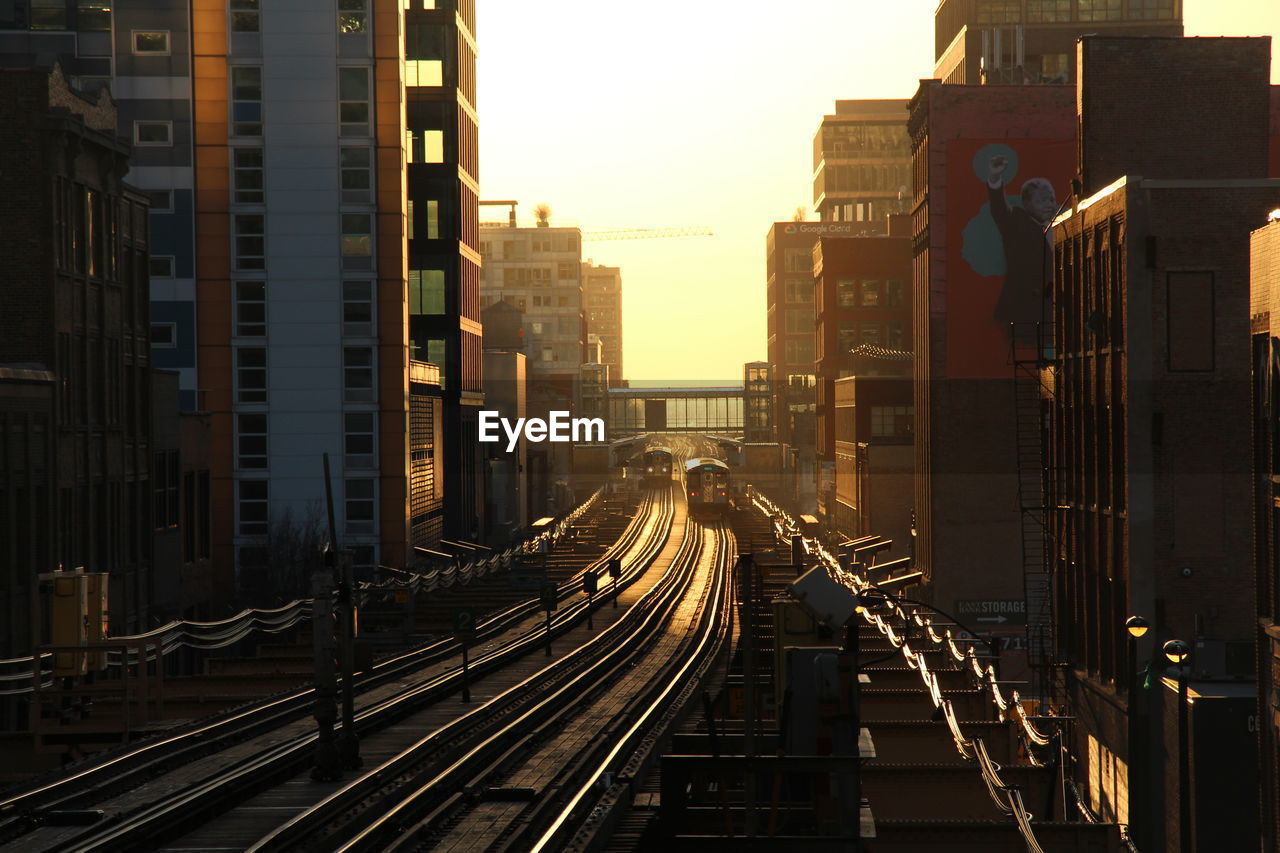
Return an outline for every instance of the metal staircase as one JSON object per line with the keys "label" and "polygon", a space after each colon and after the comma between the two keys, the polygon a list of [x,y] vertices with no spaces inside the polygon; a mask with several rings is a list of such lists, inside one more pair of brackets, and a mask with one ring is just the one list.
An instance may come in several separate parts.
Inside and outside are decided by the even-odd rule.
{"label": "metal staircase", "polygon": [[1052,328],[1040,323],[1012,323],[1011,328],[1011,361],[1013,366],[1018,500],[1021,513],[1021,552],[1027,625],[1028,661],[1039,673],[1045,673],[1054,660],[1052,607],[1053,587],[1049,566],[1049,516],[1052,507],[1047,506],[1046,473],[1049,464],[1046,420],[1049,402],[1053,393],[1052,380],[1046,382],[1045,370],[1052,365],[1054,352]]}

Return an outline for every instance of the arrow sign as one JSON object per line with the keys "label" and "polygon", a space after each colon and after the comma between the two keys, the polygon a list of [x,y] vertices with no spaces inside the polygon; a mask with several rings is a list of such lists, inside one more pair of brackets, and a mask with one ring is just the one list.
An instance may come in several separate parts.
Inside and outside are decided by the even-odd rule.
{"label": "arrow sign", "polygon": [[999,616],[983,617],[977,617],[976,622],[994,622],[998,624],[1002,624],[1009,620],[1004,615],[997,615]]}

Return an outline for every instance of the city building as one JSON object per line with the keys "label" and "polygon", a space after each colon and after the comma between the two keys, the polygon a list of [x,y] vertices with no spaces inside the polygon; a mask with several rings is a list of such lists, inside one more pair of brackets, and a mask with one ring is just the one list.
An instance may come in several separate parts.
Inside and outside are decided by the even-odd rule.
{"label": "city building", "polygon": [[[914,365],[917,533],[915,565],[926,576],[924,594],[936,605],[963,618],[975,601],[1005,617],[995,630],[1007,637],[1007,667],[1025,650],[1028,594],[1033,598],[1038,631],[1047,631],[1047,590],[1040,517],[1042,476],[1039,402],[1034,396],[1026,413],[1016,404],[1013,332],[1033,338],[1044,320],[1049,248],[1043,231],[1070,193],[1075,166],[1076,94],[1071,86],[995,87],[945,85],[924,80],[911,103],[910,126],[916,179],[913,214]],[[1029,417],[1029,425],[1019,425],[1020,412]],[[1036,352],[1019,341],[1021,353]],[[1028,212],[1013,216],[1016,206]]]}
{"label": "city building", "polygon": [[153,529],[179,525],[178,480],[163,454],[153,460],[149,327],[147,197],[125,184],[130,146],[117,135],[117,109],[104,87],[83,94],[55,67],[0,71],[0,146],[7,166],[0,173],[0,217],[7,248],[0,262],[0,400],[5,464],[0,480],[0,592],[5,626],[0,635],[0,654],[10,657],[31,653],[33,589],[38,574],[78,568],[109,575],[109,616],[112,633],[132,633],[149,628],[158,570],[153,560]]}
{"label": "city building", "polygon": [[[476,35],[475,0],[349,0],[339,9],[374,2],[378,63],[387,62],[385,81],[378,84],[378,96],[391,119],[396,109],[390,64],[395,61],[398,8],[403,5],[405,121],[405,161],[407,165],[407,219],[410,358],[438,365],[441,373],[445,507],[444,531],[448,539],[474,541],[484,527],[483,462],[477,439],[478,412],[483,403],[482,385],[481,264],[479,217],[478,119],[476,109]],[[384,218],[393,226],[395,199],[402,186],[390,179],[380,186],[379,203],[388,205]],[[385,151],[377,166],[394,172],[400,169],[392,150]],[[394,375],[387,375],[387,393],[392,395]],[[397,320],[395,305],[390,319]]]}
{"label": "city building", "polygon": [[876,233],[883,228],[885,216],[906,211],[910,203],[912,184],[910,141],[906,131],[907,101],[895,99],[880,100],[837,100],[835,113],[825,116],[813,140],[813,207],[823,222],[856,222],[860,232]]}
{"label": "city building", "polygon": [[1256,668],[1258,688],[1260,826],[1264,849],[1273,849],[1280,840],[1280,718],[1280,528],[1280,338],[1280,214],[1272,212],[1269,224],[1251,233],[1250,258],[1250,309],[1253,344],[1254,477],[1255,496],[1254,537],[1257,631]]}
{"label": "city building", "polygon": [[445,529],[456,538],[472,538],[481,512],[474,414],[481,400],[476,125],[474,102],[474,10],[472,0],[355,0],[332,9],[328,25],[299,31],[295,18],[260,9],[258,2],[66,2],[18,3],[0,14],[0,64],[22,65],[35,55],[58,57],[69,75],[87,86],[110,85],[135,151],[129,179],[150,195],[152,364],[178,373],[184,409],[209,413],[212,564],[219,605],[230,606],[274,571],[268,541],[285,526],[319,544],[327,537],[322,457],[329,453],[340,539],[364,575],[377,563],[404,565],[413,543],[410,502],[409,361],[429,359],[441,368],[444,484],[449,496]]}
{"label": "city building", "polygon": [[743,408],[743,441],[747,443],[769,443],[774,441],[773,414],[774,389],[771,368],[769,362],[751,362],[744,365]]}
{"label": "city building", "polygon": [[[902,352],[910,350],[912,329],[911,242],[907,233],[909,226],[906,216],[890,217],[886,235],[848,238],[819,237],[811,254],[815,296],[816,358],[816,457],[818,469],[817,499],[819,512],[833,525],[836,519],[836,441],[835,380],[854,374],[855,351],[874,353],[882,351]],[[865,375],[872,375],[895,363],[866,358],[858,361]]]}
{"label": "city building", "polygon": [[1111,36],[1182,36],[1182,0],[941,0],[935,12],[935,77],[948,84],[987,84],[1010,85],[1075,82],[1075,41],[1086,33]]}
{"label": "city building", "polygon": [[913,395],[909,352],[872,351],[856,356],[853,374],[834,381],[834,507],[829,524],[839,534],[851,539],[875,534],[892,540],[892,549],[883,555],[892,558],[912,556],[912,508],[914,496]]}
{"label": "city building", "polygon": [[587,333],[598,337],[603,350],[598,362],[608,366],[608,387],[622,387],[624,383],[623,362],[623,314],[621,268],[594,264],[589,260],[582,265],[583,299]]}
{"label": "city building", "polygon": [[[1268,39],[1144,39],[1088,37],[1079,46],[1080,168],[1084,192],[1053,223],[1053,354],[1041,392],[1049,426],[1045,461],[1047,542],[1055,584],[1053,630],[1057,660],[1070,662],[1052,687],[1074,716],[1074,774],[1101,817],[1130,824],[1140,850],[1254,849],[1257,845],[1257,735],[1247,721],[1257,713],[1254,677],[1256,641],[1253,529],[1255,491],[1245,448],[1252,440],[1249,315],[1267,312],[1265,292],[1250,293],[1250,232],[1280,205],[1280,180],[1267,178],[1270,125],[1270,47]],[[1175,669],[1165,679],[1162,644],[1175,638],[1189,645],[1189,706],[1180,712]],[[1192,719],[1188,748],[1196,779],[1180,778],[1179,713]],[[1139,615],[1152,626],[1143,639],[1131,643],[1124,624]],[[1149,112],[1150,121],[1114,123],[1115,110]],[[1203,132],[1200,122],[1233,129],[1229,134]],[[1139,688],[1142,670],[1150,672],[1151,690]]]}
{"label": "city building", "polygon": [[[523,315],[513,304],[499,300],[481,311],[484,327],[484,388],[487,408],[512,422],[528,416],[527,397],[529,387],[526,355],[524,349]],[[529,486],[528,443],[521,440],[508,452],[505,440],[487,444],[486,470],[488,481],[486,486],[488,538],[496,542],[523,532],[531,519],[531,494]],[[542,494],[548,487],[544,480],[538,484]]]}
{"label": "city building", "polygon": [[792,500],[807,512],[813,508],[816,467],[815,451],[816,435],[815,415],[816,403],[814,292],[812,273],[812,249],[817,239],[825,234],[850,236],[856,226],[852,223],[820,223],[793,221],[772,223],[766,238],[767,355],[775,388],[773,419],[778,443],[782,446],[785,460],[794,473]]}
{"label": "city building", "polygon": [[53,0],[49,2],[18,2],[0,5],[0,66],[15,67],[29,66],[38,57],[56,57],[65,75],[85,92],[109,85],[118,113],[118,133],[132,143],[128,181],[150,197],[150,278],[151,320],[156,341],[151,358],[155,367],[178,372],[183,409],[198,409],[197,345],[194,234],[192,58],[191,4],[174,0]]}

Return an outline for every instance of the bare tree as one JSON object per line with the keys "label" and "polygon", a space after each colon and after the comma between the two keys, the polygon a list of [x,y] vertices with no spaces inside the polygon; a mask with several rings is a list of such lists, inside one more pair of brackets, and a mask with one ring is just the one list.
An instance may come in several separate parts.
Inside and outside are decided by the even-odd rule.
{"label": "bare tree", "polygon": [[807,207],[802,205],[795,208],[792,215],[792,221],[800,222],[808,220],[808,211]]}
{"label": "bare tree", "polygon": [[310,576],[323,562],[322,550],[328,539],[326,516],[319,501],[311,501],[303,512],[296,514],[291,507],[273,515],[266,533],[252,549],[242,548],[241,585],[242,590],[252,605],[281,604],[310,595]]}
{"label": "bare tree", "polygon": [[547,227],[549,224],[549,219],[552,211],[550,206],[545,203],[539,203],[535,207],[533,212],[539,227]]}

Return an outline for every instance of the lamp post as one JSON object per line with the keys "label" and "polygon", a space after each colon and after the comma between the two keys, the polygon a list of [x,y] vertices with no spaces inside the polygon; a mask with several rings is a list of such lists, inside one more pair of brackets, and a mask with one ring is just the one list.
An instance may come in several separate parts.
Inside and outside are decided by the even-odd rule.
{"label": "lamp post", "polygon": [[1140,721],[1138,704],[1141,687],[1138,663],[1138,641],[1150,631],[1150,624],[1145,618],[1135,615],[1129,617],[1125,623],[1128,651],[1128,665],[1130,670],[1128,708],[1129,809],[1129,834],[1134,844],[1141,848],[1148,845],[1147,832],[1148,818],[1147,809],[1146,748],[1142,741],[1143,728]]}
{"label": "lamp post", "polygon": [[1189,710],[1188,701],[1187,668],[1184,664],[1190,653],[1190,648],[1184,641],[1173,639],[1164,644],[1163,651],[1169,662],[1178,666],[1178,739],[1179,761],[1178,773],[1179,783],[1179,812],[1180,850],[1184,853],[1191,853],[1192,849],[1189,739]]}

